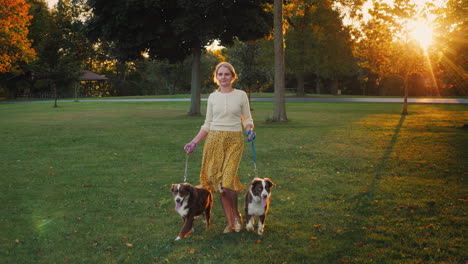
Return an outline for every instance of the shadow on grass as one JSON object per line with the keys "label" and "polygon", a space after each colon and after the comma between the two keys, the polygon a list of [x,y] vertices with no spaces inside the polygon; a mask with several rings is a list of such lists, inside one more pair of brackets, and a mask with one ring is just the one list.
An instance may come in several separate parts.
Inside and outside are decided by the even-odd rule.
{"label": "shadow on grass", "polygon": [[394,130],[392,137],[387,146],[380,161],[375,169],[375,175],[368,186],[366,191],[357,195],[353,198],[356,202],[351,214],[349,215],[354,215],[354,219],[352,222],[348,222],[349,226],[348,227],[347,238],[342,240],[340,244],[336,247],[336,251],[332,252],[327,256],[327,260],[332,261],[336,261],[337,257],[341,256],[345,256],[349,258],[354,254],[356,246],[364,245],[365,238],[367,235],[366,230],[375,228],[372,219],[376,214],[380,214],[376,210],[375,204],[378,199],[377,189],[381,181],[385,176],[385,172],[389,169],[387,167],[393,151],[399,137],[401,129],[407,116],[402,115]]}
{"label": "shadow on grass", "polygon": [[375,176],[373,182],[368,186],[368,191],[364,193],[357,198],[362,201],[361,206],[365,207],[370,204],[374,200],[373,198],[375,194],[375,187],[383,177],[384,173],[387,169],[387,164],[389,160],[399,136],[401,128],[406,118],[406,115],[402,115],[395,129],[392,137],[382,157],[380,162],[376,168]]}
{"label": "shadow on grass", "polygon": [[391,154],[392,153],[397,140],[399,136],[400,130],[406,118],[406,115],[401,115],[401,116],[400,120],[395,129],[394,133],[390,142],[386,149],[384,154],[378,167],[377,168],[376,175],[375,179],[381,179],[382,177],[383,172],[384,172]]}

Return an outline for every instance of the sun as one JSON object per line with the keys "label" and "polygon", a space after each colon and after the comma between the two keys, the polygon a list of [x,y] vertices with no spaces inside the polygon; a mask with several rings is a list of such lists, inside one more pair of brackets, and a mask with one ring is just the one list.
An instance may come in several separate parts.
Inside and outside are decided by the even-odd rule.
{"label": "sun", "polygon": [[429,26],[423,22],[419,21],[414,21],[416,22],[411,23],[412,29],[410,33],[411,37],[418,41],[423,49],[426,50],[432,43],[433,38],[432,34],[432,30],[430,26]]}

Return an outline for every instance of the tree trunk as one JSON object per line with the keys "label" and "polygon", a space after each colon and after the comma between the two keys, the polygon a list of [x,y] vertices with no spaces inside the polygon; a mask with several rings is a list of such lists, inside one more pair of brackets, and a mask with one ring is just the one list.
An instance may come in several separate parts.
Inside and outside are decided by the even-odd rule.
{"label": "tree trunk", "polygon": [[407,104],[408,98],[408,75],[405,75],[404,82],[404,96],[403,109],[401,114],[403,115],[407,115],[408,113],[407,107],[408,103]]}
{"label": "tree trunk", "polygon": [[275,100],[274,107],[273,121],[280,122],[286,122],[287,120],[285,102],[285,72],[284,49],[283,24],[282,4],[282,0],[274,0],[274,41],[275,63],[275,67],[274,90],[275,94],[274,99]]}
{"label": "tree trunk", "polygon": [[365,95],[378,95],[377,81],[378,75],[377,75],[373,73],[369,73],[367,82],[365,83],[367,92]]}
{"label": "tree trunk", "polygon": [[52,88],[53,88],[54,96],[54,106],[55,108],[58,107],[57,101],[58,99],[58,94],[56,84],[53,82],[51,82]]}
{"label": "tree trunk", "polygon": [[201,57],[201,48],[197,47],[198,48],[194,48],[193,53],[192,69],[191,78],[191,104],[190,109],[188,113],[188,115],[199,115],[201,114],[200,105],[201,98],[200,93],[200,85],[201,87],[200,79],[201,71],[200,73]]}
{"label": "tree trunk", "polygon": [[331,85],[331,94],[336,95],[338,94],[338,81],[335,77],[333,80],[332,78]]}
{"label": "tree trunk", "polygon": [[305,95],[305,81],[304,74],[299,74],[297,77],[297,83],[298,81],[297,87],[296,96],[300,97],[304,97]]}
{"label": "tree trunk", "polygon": [[321,94],[321,80],[318,74],[316,74],[316,94]]}

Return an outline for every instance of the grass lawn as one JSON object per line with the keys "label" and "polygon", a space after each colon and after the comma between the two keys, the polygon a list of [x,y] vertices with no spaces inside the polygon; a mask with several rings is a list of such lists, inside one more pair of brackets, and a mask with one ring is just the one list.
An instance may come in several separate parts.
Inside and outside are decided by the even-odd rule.
{"label": "grass lawn", "polygon": [[[467,237],[467,215],[468,105],[410,104],[408,116],[400,116],[402,104],[380,103],[349,103],[293,102],[287,104],[288,124],[266,123],[273,113],[272,102],[256,102],[252,104],[257,134],[256,145],[259,176],[271,178],[278,186],[273,192],[271,208],[264,236],[246,232],[223,234],[225,223],[219,200],[216,195],[212,229],[204,230],[201,220],[196,221],[194,233],[183,241],[174,241],[182,223],[176,212],[169,189],[171,184],[182,182],[185,160],[183,145],[197,133],[204,117],[186,117],[190,102],[59,102],[59,108],[53,108],[52,104],[0,104],[0,130],[2,139],[0,144],[0,263],[291,263],[464,263],[468,262]],[[254,177],[250,145],[246,144],[239,176],[246,185]],[[202,145],[189,159],[189,183],[198,184]]]}
{"label": "grass lawn", "polygon": [[[87,97],[79,98],[78,97],[79,101],[94,100],[119,99],[190,99],[191,95],[189,94],[177,94],[175,95],[157,95],[135,96],[118,96],[96,97]],[[307,94],[304,96],[299,98],[402,98],[402,96],[376,96],[354,95],[343,95],[321,94]],[[0,103],[5,102],[12,102],[35,101],[51,101],[55,100],[50,98],[45,99],[29,98],[22,98],[12,99],[0,98]],[[437,99],[446,98],[450,98],[467,99],[467,96],[414,96],[408,98],[433,98]],[[252,93],[249,95],[253,98],[274,98],[274,93],[263,92],[261,93]],[[285,95],[286,98],[298,98],[296,94],[297,93],[286,92]],[[74,98],[60,98],[59,101],[74,101]],[[200,97],[205,99],[209,97],[209,93],[203,93]]]}

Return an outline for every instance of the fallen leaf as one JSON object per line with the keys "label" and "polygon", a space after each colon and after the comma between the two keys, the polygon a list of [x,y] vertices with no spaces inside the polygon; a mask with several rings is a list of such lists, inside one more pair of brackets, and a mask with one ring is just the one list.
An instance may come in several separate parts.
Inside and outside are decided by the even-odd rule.
{"label": "fallen leaf", "polygon": [[318,238],[316,237],[310,237],[310,239],[314,240]]}
{"label": "fallen leaf", "polygon": [[322,230],[320,226],[321,225],[313,225],[313,227],[317,230],[315,231],[322,232]]}
{"label": "fallen leaf", "polygon": [[191,249],[187,252],[190,254],[193,254],[197,251],[195,249]]}
{"label": "fallen leaf", "polygon": [[128,247],[133,247],[133,244],[129,243],[124,244]]}
{"label": "fallen leaf", "polygon": [[365,246],[366,244],[362,241],[360,241],[356,243],[358,246]]}
{"label": "fallen leaf", "polygon": [[310,245],[314,247],[318,245],[317,243],[311,243]]}

